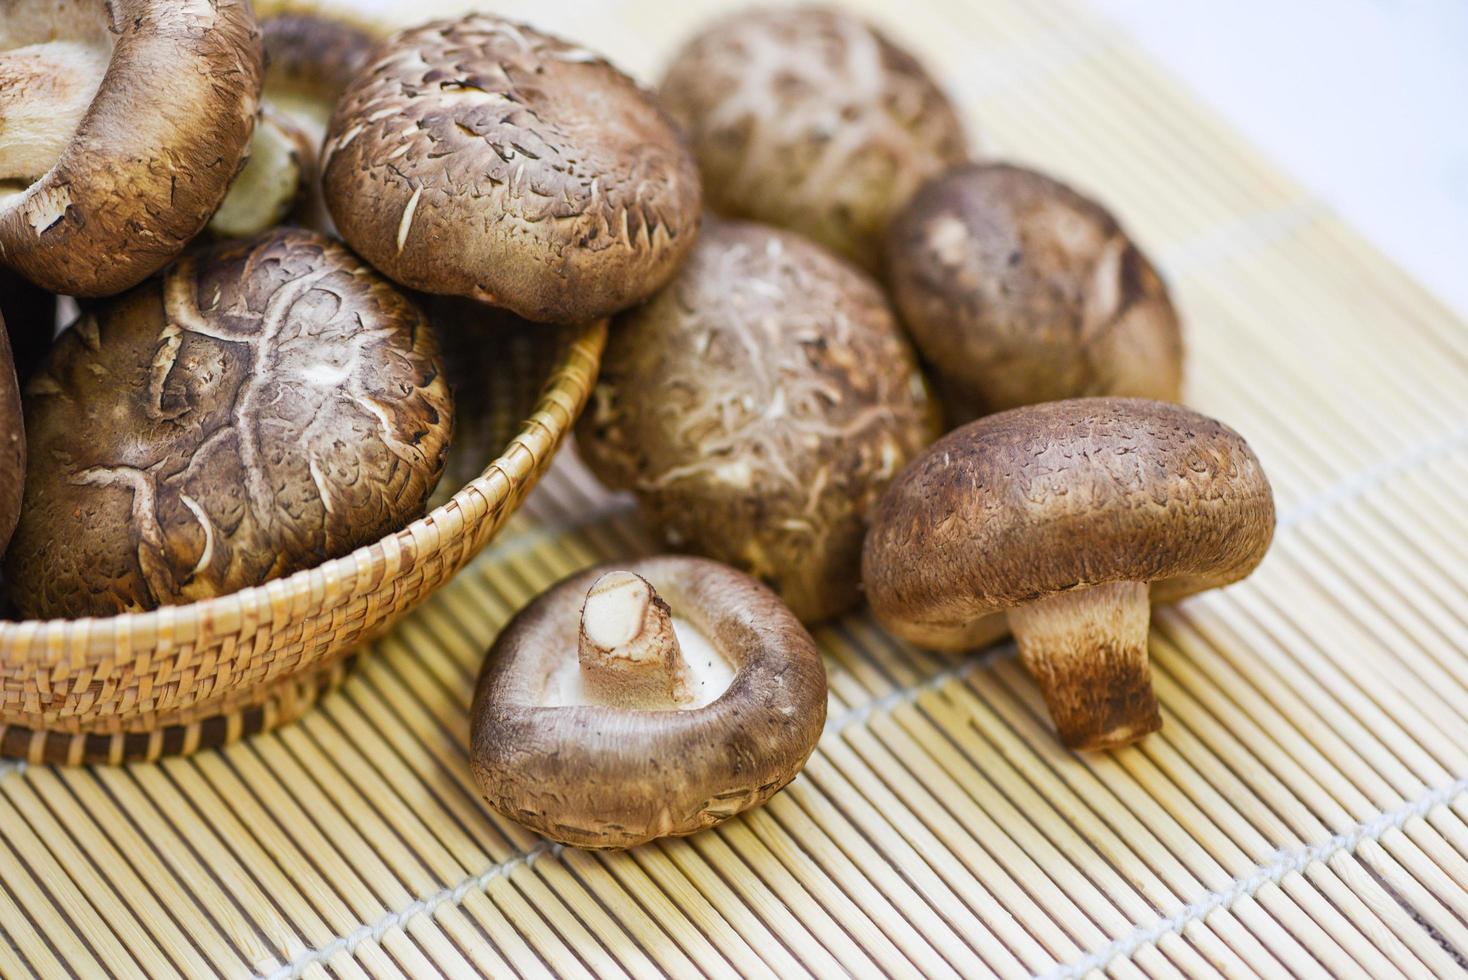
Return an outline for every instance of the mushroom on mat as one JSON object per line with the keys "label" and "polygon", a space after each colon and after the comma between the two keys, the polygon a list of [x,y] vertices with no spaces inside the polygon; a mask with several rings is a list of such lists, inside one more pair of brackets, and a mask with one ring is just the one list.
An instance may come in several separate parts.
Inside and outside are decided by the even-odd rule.
{"label": "mushroom on mat", "polygon": [[1136,399],[1098,398],[1065,401],[1011,410],[972,422],[938,441],[897,478],[877,509],[863,554],[863,581],[875,615],[890,631],[921,646],[956,650],[980,645],[1012,629],[1023,662],[1040,685],[1062,740],[1074,748],[1097,749],[1125,744],[1161,727],[1147,653],[1150,605],[1228,584],[1248,575],[1262,559],[1272,539],[1275,513],[1271,487],[1249,445],[1232,429],[1179,405]]}
{"label": "mushroom on mat", "polygon": [[769,584],[805,623],[829,618],[859,603],[859,558],[867,514],[892,478],[936,433],[935,409],[914,356],[876,283],[826,250],[794,234],[756,223],[710,221],[692,254],[670,284],[646,304],[623,315],[613,325],[592,405],[577,424],[578,450],[603,483],[636,493],[643,515],[670,547],[726,561]]}
{"label": "mushroom on mat", "polygon": [[967,159],[967,142],[959,117],[947,96],[915,57],[854,13],[819,5],[742,9],[711,24],[677,51],[658,90],[663,104],[687,132],[703,176],[710,207],[726,216],[759,220],[799,232],[872,272],[880,265],[882,236],[891,218],[926,178]]}
{"label": "mushroom on mat", "polygon": [[1005,164],[970,164],[931,180],[893,221],[887,235],[886,272],[896,307],[934,376],[955,422],[1026,404],[1085,396],[1128,396],[1177,401],[1181,392],[1183,351],[1179,321],[1164,283],[1146,257],[1105,209],[1062,183],[1031,170]]}
{"label": "mushroom on mat", "polygon": [[417,290],[471,297],[537,321],[576,323],[595,319],[642,301],[666,281],[696,239],[702,198],[696,168],[674,124],[632,80],[587,49],[493,16],[475,14],[403,31],[386,41],[348,87],[332,119],[323,153],[324,188],[332,217],[345,240],[386,275]]}
{"label": "mushroom on mat", "polygon": [[81,0],[13,0],[0,6],[0,261],[52,292],[86,296],[110,295],[131,287],[170,262],[207,223],[239,169],[254,127],[263,65],[260,37],[247,0],[115,0],[106,4]]}
{"label": "mushroom on mat", "polygon": [[660,836],[691,834],[765,801],[794,777],[813,750],[824,725],[826,706],[825,670],[811,636],[772,592],[742,572],[705,559],[667,555],[584,571],[560,582],[531,603],[504,628],[484,663],[471,712],[471,766],[488,803],[512,819],[562,843],[594,848],[626,848]]}

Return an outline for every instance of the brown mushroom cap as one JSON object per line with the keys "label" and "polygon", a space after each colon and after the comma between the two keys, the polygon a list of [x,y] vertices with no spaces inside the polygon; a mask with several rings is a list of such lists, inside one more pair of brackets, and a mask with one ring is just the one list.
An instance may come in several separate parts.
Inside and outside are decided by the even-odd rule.
{"label": "brown mushroom cap", "polygon": [[674,125],[634,82],[592,52],[520,25],[483,14],[402,31],[384,43],[346,91],[333,117],[324,153],[325,193],[333,218],[347,241],[385,274],[418,290],[471,297],[543,322],[573,323],[596,319],[643,300],[667,280],[695,240],[702,204],[696,168]]}
{"label": "brown mushroom cap", "polygon": [[720,697],[699,708],[652,710],[577,703],[546,707],[548,680],[562,664],[577,657],[581,610],[591,588],[612,566],[585,571],[560,582],[521,611],[500,633],[480,675],[471,714],[471,766],[490,806],[541,834],[578,847],[626,848],[657,837],[694,833],[765,801],[794,777],[819,741],[826,714],[825,670],[811,636],[772,592],[742,573],[704,559],[662,555],[617,566],[643,578],[665,597],[673,615],[688,619],[735,667],[734,679]]}
{"label": "brown mushroom cap", "polygon": [[53,292],[90,296],[110,295],[134,285],[169,262],[204,227],[242,163],[254,125],[262,71],[261,41],[247,0],[112,0],[110,24],[101,4],[15,0],[0,15],[0,101],[0,143],[34,152],[0,154],[0,260]]}
{"label": "brown mushroom cap", "polygon": [[934,435],[933,407],[913,356],[877,286],[857,270],[796,235],[759,225],[721,221],[711,223],[674,281],[647,304],[618,318],[610,337],[592,406],[578,423],[578,448],[593,470],[607,485],[636,492],[644,516],[674,548],[705,554],[750,572],[772,586],[804,622],[835,615],[859,601],[857,576],[865,517],[889,481]]}
{"label": "brown mushroom cap", "polygon": [[1005,164],[969,164],[931,180],[893,221],[887,237],[886,274],[898,310],[959,420],[1021,405],[1082,396],[1133,396],[1175,401],[1180,397],[1183,352],[1178,318],[1161,278],[1107,210],[1061,183],[1033,171]]}
{"label": "brown mushroom cap", "polygon": [[873,516],[863,556],[863,582],[874,613],[900,635],[964,628],[983,616],[1056,593],[1107,582],[1142,581],[1170,600],[1245,578],[1262,559],[1272,539],[1275,512],[1271,487],[1252,449],[1233,429],[1182,406],[1138,399],[1094,398],[1069,400],[1006,411],[967,424],[934,443],[895,480]]}
{"label": "brown mushroom cap", "polygon": [[303,100],[326,104],[328,114],[355,75],[365,66],[378,40],[365,26],[344,20],[340,17],[305,11],[290,11],[263,18],[261,24],[266,60],[265,86],[272,96],[286,99],[293,95]]}
{"label": "brown mushroom cap", "polygon": [[864,587],[876,617],[893,633],[926,646],[953,650],[1002,633],[994,614],[1006,613],[1026,665],[1040,683],[1063,739],[1076,748],[1104,748],[1134,740],[1160,726],[1146,652],[1150,599],[1166,601],[1233,582],[1249,574],[1262,559],[1272,538],[1275,510],[1270,486],[1252,450],[1234,430],[1179,405],[1137,399],[1093,398],[1031,406],[988,416],[958,429],[930,447],[892,485],[874,515],[862,562]]}
{"label": "brown mushroom cap", "polygon": [[416,306],[343,247],[311,232],[289,229],[188,254],[157,279],[97,307],[64,332],[26,392],[26,422],[32,448],[23,515],[7,558],[7,583],[17,606],[29,617],[103,615],[223,594],[310,567],[396,531],[420,514],[442,468],[451,428],[451,403],[432,333]]}
{"label": "brown mushroom cap", "polygon": [[24,482],[26,447],[18,382],[13,364],[8,336],[3,317],[0,315],[0,556],[4,553],[19,516]]}
{"label": "brown mushroom cap", "polygon": [[727,216],[756,219],[795,230],[872,271],[880,264],[881,237],[890,219],[925,179],[968,158],[962,124],[946,96],[915,58],[850,12],[818,7],[742,10],[709,26],[676,53],[659,89],[668,112],[685,127],[701,170],[709,206]]}

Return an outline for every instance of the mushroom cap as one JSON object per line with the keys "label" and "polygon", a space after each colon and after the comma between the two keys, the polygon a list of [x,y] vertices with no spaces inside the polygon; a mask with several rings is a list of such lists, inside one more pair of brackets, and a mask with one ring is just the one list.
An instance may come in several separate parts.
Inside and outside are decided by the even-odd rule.
{"label": "mushroom cap", "polygon": [[[173,259],[204,228],[242,164],[254,126],[262,74],[262,46],[248,0],[111,0],[112,52],[106,73],[72,140],[52,166],[23,192],[0,199],[0,258],[8,265],[52,292],[84,296],[108,296],[137,284]],[[37,31],[49,19],[34,12],[3,27]]]}
{"label": "mushroom cap", "polygon": [[19,388],[4,320],[0,315],[0,555],[3,555],[19,517],[24,481],[26,448]]}
{"label": "mushroom cap", "polygon": [[1114,395],[1175,401],[1180,397],[1183,353],[1180,326],[1164,282],[1107,210],[1061,183],[1037,172],[1006,164],[970,164],[941,175],[925,185],[892,223],[887,235],[886,270],[895,305],[960,420],[1021,405],[1075,397]]}
{"label": "mushroom cap", "polygon": [[573,324],[599,318],[645,299],[668,279],[696,238],[702,201],[696,168],[675,126],[637,84],[592,52],[510,21],[478,14],[403,31],[384,42],[344,94],[333,116],[324,152],[325,193],[334,220],[348,243],[391,278],[422,291],[466,296],[509,309],[531,320]]}
{"label": "mushroom cap", "polygon": [[882,236],[890,219],[925,179],[968,158],[967,141],[954,106],[917,60],[859,17],[834,8],[804,7],[743,10],[715,22],[681,48],[670,63],[659,90],[666,110],[684,126],[697,158],[710,208],[728,216],[754,219],[793,229],[873,272],[880,264]]}
{"label": "mushroom cap", "polygon": [[912,352],[876,284],[853,267],[797,235],[752,223],[712,221],[675,279],[650,302],[616,319],[591,406],[578,423],[578,449],[598,477],[614,488],[635,491],[644,516],[675,549],[694,551],[739,567],[771,585],[803,621],[814,623],[858,603],[858,569],[866,516],[894,475],[935,435],[934,409]]}
{"label": "mushroom cap", "polygon": [[261,29],[266,57],[265,85],[273,92],[295,93],[333,105],[339,99],[349,83],[366,64],[379,40],[366,27],[335,16],[309,11],[289,11],[262,18]]}
{"label": "mushroom cap", "polygon": [[[571,576],[538,597],[503,629],[480,673],[471,713],[471,767],[488,803],[501,812],[547,837],[580,847],[623,849],[660,836],[691,834],[765,801],[794,777],[819,741],[826,715],[826,671],[811,636],[772,592],[748,576],[709,560],[682,556],[658,556],[594,569]],[[637,710],[590,705],[544,706],[547,678],[565,658],[576,658],[580,610],[590,587],[604,572],[621,568],[643,577],[667,600],[674,614],[692,622],[737,669],[728,689],[712,703],[693,709]]]}
{"label": "mushroom cap", "polygon": [[1240,580],[1262,560],[1272,537],[1276,514],[1270,484],[1248,444],[1229,427],[1180,405],[1139,399],[1091,398],[1024,407],[981,418],[950,433],[923,453],[891,486],[874,515],[863,556],[863,581],[874,612],[893,631],[912,639],[962,632],[986,615],[1061,592],[1109,582],[1150,582],[1156,600],[1168,600]]}
{"label": "mushroom cap", "polygon": [[25,392],[31,454],[22,518],[7,557],[6,582],[16,604],[28,617],[105,615],[220,595],[319,564],[398,530],[419,515],[442,469],[452,425],[452,405],[432,333],[418,307],[341,245],[308,231],[281,230],[187,254],[161,276],[94,308],[63,333]]}

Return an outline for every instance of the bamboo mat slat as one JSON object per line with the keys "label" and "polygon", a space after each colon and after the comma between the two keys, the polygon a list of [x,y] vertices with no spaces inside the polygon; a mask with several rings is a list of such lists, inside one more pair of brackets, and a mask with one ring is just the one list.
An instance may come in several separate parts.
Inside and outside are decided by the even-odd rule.
{"label": "bamboo mat slat", "polygon": [[[508,616],[554,580],[594,562],[653,550],[627,499],[605,493],[568,452],[484,556],[360,659],[348,682],[299,723],[218,751],[131,768],[52,769],[0,762],[0,975],[412,977],[906,976],[957,977],[1421,977],[1468,969],[1468,414],[1468,327],[1314,198],[1254,152],[1084,5],[999,0],[907,0],[898,14],[873,0],[857,3],[927,59],[961,101],[985,153],[1027,161],[1071,180],[1108,203],[1164,268],[1187,320],[1189,402],[1237,427],[1257,449],[1276,487],[1281,521],[1272,554],[1249,581],[1155,613],[1151,655],[1166,726],[1134,749],[1079,757],[1057,746],[1040,697],[1009,649],[943,658],[891,640],[863,613],[818,629],[830,676],[829,726],[805,773],[763,809],[703,834],[616,854],[565,851],[487,812],[468,774],[464,718],[483,651]],[[522,3],[496,7],[594,44],[643,77],[724,0]],[[389,13],[402,21],[464,6],[427,0]]]}

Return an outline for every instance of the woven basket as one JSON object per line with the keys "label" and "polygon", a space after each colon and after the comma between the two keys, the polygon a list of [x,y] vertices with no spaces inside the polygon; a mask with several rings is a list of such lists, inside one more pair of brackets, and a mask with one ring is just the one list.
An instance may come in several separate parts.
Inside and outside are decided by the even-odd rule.
{"label": "woven basket", "polygon": [[40,762],[72,764],[145,760],[217,746],[295,719],[344,676],[348,652],[382,633],[457,572],[490,541],[535,484],[584,405],[596,375],[605,338],[605,322],[575,329],[525,328],[504,332],[505,349],[485,383],[502,453],[474,479],[406,529],[336,560],[267,584],[211,600],[100,619],[0,622],[0,755]]}

